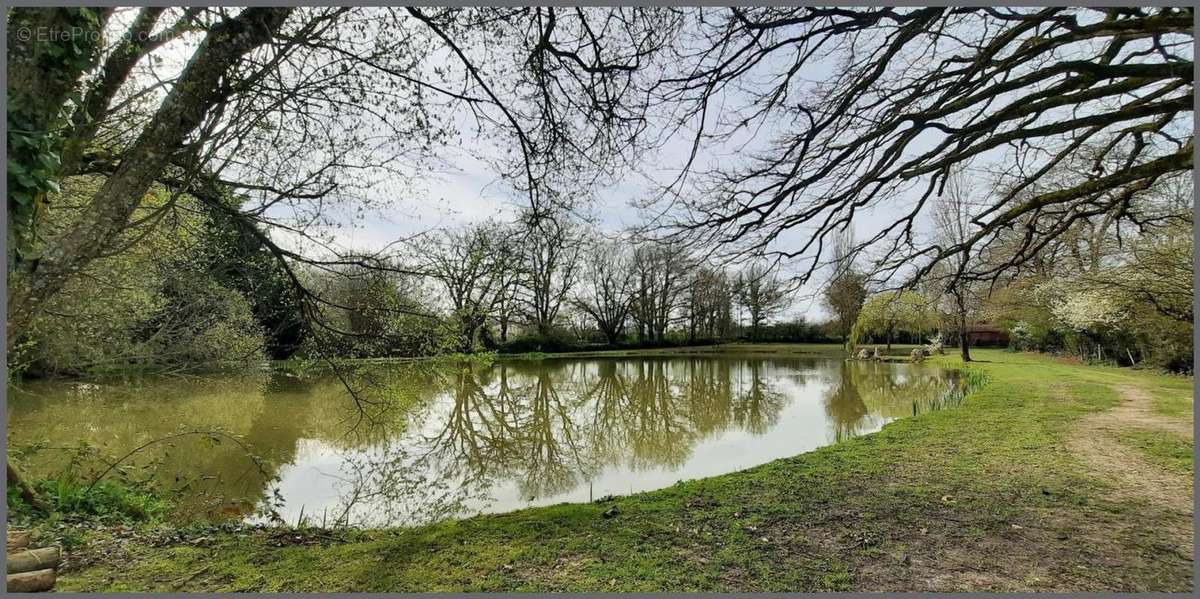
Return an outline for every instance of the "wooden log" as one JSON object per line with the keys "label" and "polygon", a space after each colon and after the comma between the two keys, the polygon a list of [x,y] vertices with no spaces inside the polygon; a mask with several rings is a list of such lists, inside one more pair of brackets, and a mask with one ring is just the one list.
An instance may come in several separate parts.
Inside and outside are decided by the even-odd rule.
{"label": "wooden log", "polygon": [[55,569],[48,569],[12,574],[8,574],[6,582],[8,592],[33,592],[46,591],[52,589],[55,583],[56,575]]}
{"label": "wooden log", "polygon": [[36,549],[9,552],[7,559],[7,574],[27,572],[49,568],[56,568],[61,561],[61,554],[58,547],[45,547]]}
{"label": "wooden log", "polygon": [[6,544],[6,549],[10,552],[16,549],[20,549],[28,546],[31,540],[31,533],[27,531],[9,531],[7,535]]}

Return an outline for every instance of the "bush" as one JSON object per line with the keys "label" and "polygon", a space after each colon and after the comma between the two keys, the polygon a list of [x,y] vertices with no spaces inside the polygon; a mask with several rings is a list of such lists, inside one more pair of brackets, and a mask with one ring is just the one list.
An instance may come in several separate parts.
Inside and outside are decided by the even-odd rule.
{"label": "bush", "polygon": [[[135,489],[120,483],[105,481],[98,483],[89,490],[87,485],[68,479],[43,479],[34,484],[35,489],[48,505],[52,513],[65,519],[91,521],[106,524],[145,522],[155,522],[164,518],[172,508],[171,503],[149,491]],[[49,516],[39,513],[21,499],[16,489],[8,488],[7,501],[10,518],[34,520]]]}

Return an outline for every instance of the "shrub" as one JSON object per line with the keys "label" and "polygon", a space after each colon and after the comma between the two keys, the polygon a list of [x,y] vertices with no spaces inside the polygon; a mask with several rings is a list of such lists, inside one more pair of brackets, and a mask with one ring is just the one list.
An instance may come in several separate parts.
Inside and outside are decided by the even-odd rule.
{"label": "shrub", "polygon": [[[147,490],[139,490],[121,483],[106,481],[100,482],[90,488],[85,484],[66,478],[40,480],[34,484],[36,490],[49,507],[51,512],[65,519],[91,521],[108,524],[144,522],[155,522],[164,518],[171,510],[172,503]],[[10,518],[33,520],[49,515],[39,513],[23,501],[15,489],[10,488],[6,497]]]}

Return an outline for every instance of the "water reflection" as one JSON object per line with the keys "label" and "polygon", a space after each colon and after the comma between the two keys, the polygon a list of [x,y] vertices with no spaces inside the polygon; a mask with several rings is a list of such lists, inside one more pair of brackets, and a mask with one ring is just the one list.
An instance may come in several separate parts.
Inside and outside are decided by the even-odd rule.
{"label": "water reflection", "polygon": [[[218,428],[241,437],[270,466],[261,470],[234,445],[211,446],[198,439],[183,439],[138,456],[161,484],[182,494],[180,515],[248,517],[274,509],[282,520],[373,525],[434,520],[452,515],[595,498],[667,486],[681,479],[698,478],[741,469],[874,430],[945,393],[951,383],[949,374],[934,367],[800,358],[692,357],[678,358],[559,360],[440,366],[414,364],[363,369],[337,377],[266,374],[247,377],[156,380],[106,385],[84,391],[65,383],[37,383],[9,391],[9,447],[20,447],[47,440],[57,447],[82,442],[112,456],[184,428]],[[28,458],[28,469],[48,475],[62,468],[69,450],[43,450]]]}

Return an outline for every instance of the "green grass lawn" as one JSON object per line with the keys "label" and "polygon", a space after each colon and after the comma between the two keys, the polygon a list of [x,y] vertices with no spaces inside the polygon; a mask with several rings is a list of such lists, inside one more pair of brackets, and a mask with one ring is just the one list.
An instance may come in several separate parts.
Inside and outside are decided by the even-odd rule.
{"label": "green grass lawn", "polygon": [[1143,430],[1136,430],[1125,433],[1119,437],[1120,442],[1136,448],[1145,453],[1148,459],[1160,467],[1184,476],[1191,477],[1194,471],[1194,443],[1188,439],[1183,439],[1173,435],[1165,435],[1160,432]]}
{"label": "green grass lawn", "polygon": [[[1113,495],[1104,478],[1087,475],[1064,444],[1078,418],[1116,405],[1115,385],[1139,385],[1154,396],[1156,411],[1182,420],[1192,416],[1191,379],[1123,369],[1089,367],[1041,356],[980,349],[974,367],[986,372],[991,382],[968,397],[961,407],[893,422],[879,432],[747,470],[594,504],[567,504],[404,529],[342,532],[291,531],[214,534],[162,544],[128,541],[90,567],[61,576],[58,589],[86,591],[565,591],[1072,590],[1183,591],[1192,588],[1191,517]],[[620,514],[606,519],[602,514],[615,505]],[[954,366],[958,359],[947,355],[936,359]]]}

